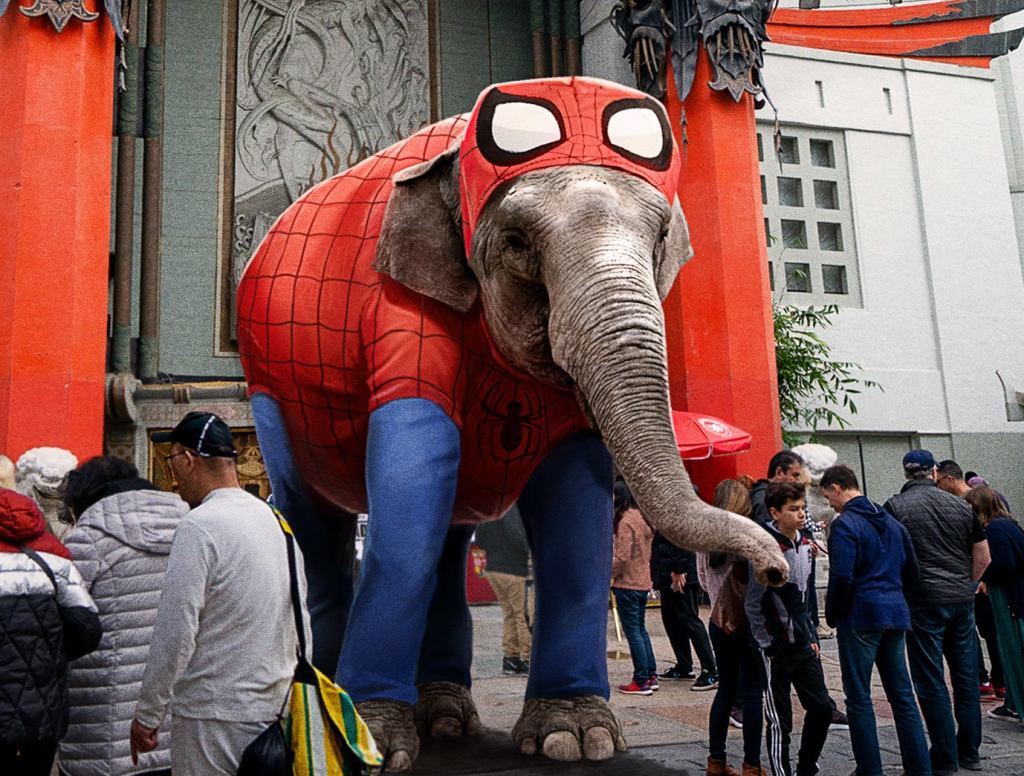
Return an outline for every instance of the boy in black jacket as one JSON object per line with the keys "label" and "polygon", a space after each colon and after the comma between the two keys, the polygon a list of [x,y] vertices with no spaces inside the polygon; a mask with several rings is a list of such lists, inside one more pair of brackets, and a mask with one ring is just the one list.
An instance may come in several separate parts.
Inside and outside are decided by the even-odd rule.
{"label": "boy in black jacket", "polygon": [[768,680],[765,698],[768,756],[772,776],[792,776],[789,749],[792,729],[791,689],[795,689],[805,712],[796,776],[811,776],[818,773],[817,759],[823,749],[835,706],[827,691],[820,661],[816,631],[810,620],[806,605],[806,592],[811,569],[811,549],[809,541],[799,533],[805,518],[804,486],[788,482],[772,482],[766,488],[765,503],[772,519],[765,527],[778,543],[789,565],[789,580],[780,588],[767,588],[759,583],[751,570],[745,607],[753,636],[762,654]]}

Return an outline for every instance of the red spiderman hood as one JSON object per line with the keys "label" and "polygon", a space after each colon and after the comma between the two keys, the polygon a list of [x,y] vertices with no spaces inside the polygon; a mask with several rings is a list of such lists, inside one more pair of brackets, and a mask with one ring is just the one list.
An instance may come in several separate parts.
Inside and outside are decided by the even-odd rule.
{"label": "red spiderman hood", "polygon": [[18,545],[27,544],[36,550],[62,556],[70,559],[70,552],[48,531],[44,516],[38,505],[31,499],[15,491],[0,488],[0,551],[14,551]]}
{"label": "red spiderman hood", "polygon": [[468,256],[477,221],[490,196],[500,185],[532,170],[568,165],[594,165],[618,169],[641,178],[662,192],[671,205],[676,198],[681,159],[663,105],[642,92],[610,82],[591,78],[571,77],[530,80],[493,85],[481,94],[471,114],[460,149],[460,188],[465,246]]}

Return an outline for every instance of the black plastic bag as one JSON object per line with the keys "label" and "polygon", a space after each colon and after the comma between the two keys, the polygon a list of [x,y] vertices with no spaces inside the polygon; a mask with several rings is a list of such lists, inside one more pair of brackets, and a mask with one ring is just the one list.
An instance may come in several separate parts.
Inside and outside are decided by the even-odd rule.
{"label": "black plastic bag", "polygon": [[237,772],[238,776],[292,776],[293,753],[280,720],[276,720],[247,746],[243,752]]}

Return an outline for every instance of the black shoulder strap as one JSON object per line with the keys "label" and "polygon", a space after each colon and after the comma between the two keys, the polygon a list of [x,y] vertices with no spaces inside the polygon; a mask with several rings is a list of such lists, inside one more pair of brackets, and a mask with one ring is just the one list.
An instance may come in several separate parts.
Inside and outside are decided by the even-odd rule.
{"label": "black shoulder strap", "polygon": [[308,662],[308,657],[306,653],[305,631],[302,618],[302,608],[295,552],[295,541],[289,525],[280,512],[275,509],[275,514],[286,540],[292,605],[298,642],[298,653],[301,661]]}
{"label": "black shoulder strap", "polygon": [[41,567],[49,579],[54,588],[56,594],[59,592],[57,582],[54,573],[42,557],[34,550],[26,545],[19,545],[19,549]]}

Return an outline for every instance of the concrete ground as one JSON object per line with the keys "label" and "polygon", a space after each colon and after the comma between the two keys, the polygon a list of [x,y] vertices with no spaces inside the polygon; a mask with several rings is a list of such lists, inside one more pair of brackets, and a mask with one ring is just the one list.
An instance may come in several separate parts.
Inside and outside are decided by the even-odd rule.
{"label": "concrete ground", "polygon": [[[451,742],[426,742],[413,774],[455,776],[485,774],[557,774],[598,776],[636,774],[653,775],[703,774],[707,753],[707,718],[714,692],[692,692],[686,682],[662,682],[660,691],[651,696],[628,696],[612,691],[611,705],[623,726],[630,751],[605,763],[558,764],[536,757],[524,757],[514,752],[509,734],[521,710],[525,679],[501,675],[501,612],[497,606],[473,607],[474,633],[473,693],[486,733],[479,737]],[[1024,726],[985,718],[983,722],[982,774],[1024,776]],[[892,715],[876,680],[876,715],[885,773],[902,774]],[[820,762],[822,775],[846,776],[855,770],[847,732],[832,730]],[[617,645],[614,630],[609,619],[609,675],[613,687],[629,680],[632,672],[626,644]],[[822,658],[828,685],[840,708],[844,708],[835,639],[822,641]],[[647,622],[660,668],[670,667],[672,652],[657,610],[649,608]],[[728,749],[731,763],[737,767],[742,755],[740,730],[730,728]],[[983,713],[996,704],[983,703]],[[795,728],[800,724],[798,710]]]}

